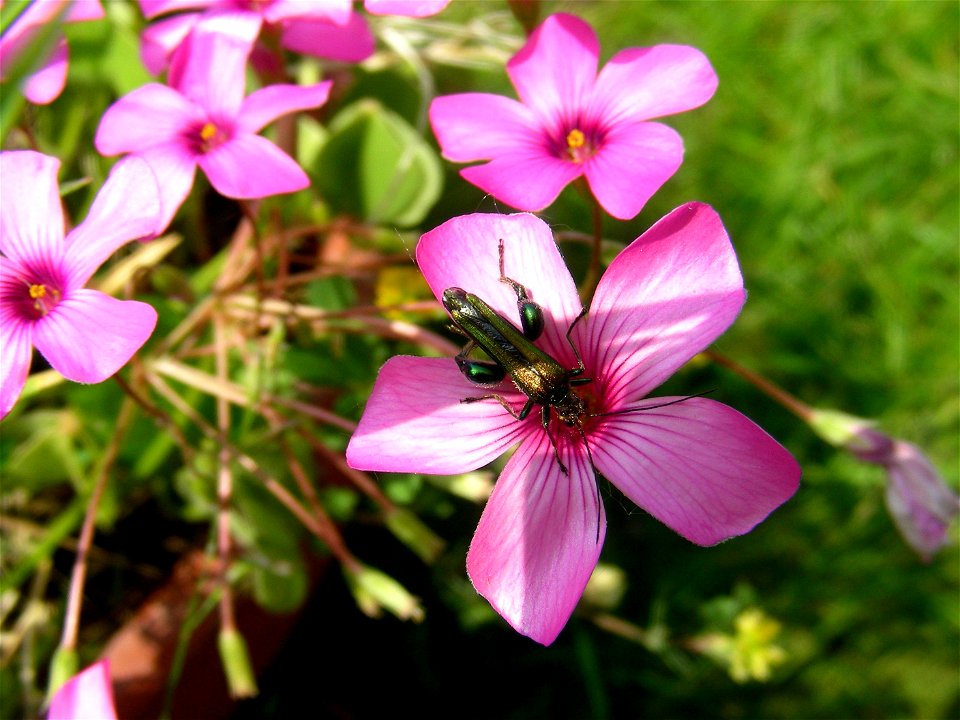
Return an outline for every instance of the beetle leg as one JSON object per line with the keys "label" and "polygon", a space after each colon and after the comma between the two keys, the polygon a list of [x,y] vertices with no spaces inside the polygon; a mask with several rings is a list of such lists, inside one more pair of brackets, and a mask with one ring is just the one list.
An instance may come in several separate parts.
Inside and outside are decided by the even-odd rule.
{"label": "beetle leg", "polygon": [[497,394],[490,394],[481,396],[464,398],[459,401],[466,404],[491,399],[493,399],[500,403],[516,420],[523,420],[527,415],[523,413],[527,406],[525,405],[523,410],[518,414],[503,397]]}
{"label": "beetle leg", "polygon": [[570,371],[572,375],[578,375],[586,370],[578,349],[571,339],[571,334],[576,325],[588,314],[588,308],[583,308],[581,311],[568,328],[566,334],[566,338],[574,353],[578,363],[578,368],[572,371]]}
{"label": "beetle leg", "polygon": [[558,448],[556,442],[550,429],[550,407],[545,405],[541,410],[541,419],[542,425],[546,432],[553,448],[555,457],[561,470],[564,475],[568,475],[568,470],[560,458]]}

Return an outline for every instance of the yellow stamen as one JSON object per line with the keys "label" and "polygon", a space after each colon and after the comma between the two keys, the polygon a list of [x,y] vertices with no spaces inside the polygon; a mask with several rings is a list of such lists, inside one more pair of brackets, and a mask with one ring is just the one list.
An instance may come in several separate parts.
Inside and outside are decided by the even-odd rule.
{"label": "yellow stamen", "polygon": [[582,147],[586,144],[586,138],[583,132],[578,129],[572,129],[568,134],[566,138],[567,145],[569,149],[578,149]]}
{"label": "yellow stamen", "polygon": [[42,284],[31,284],[29,288],[29,294],[31,298],[36,300],[45,297],[46,293],[46,286]]}
{"label": "yellow stamen", "polygon": [[215,137],[217,133],[217,128],[215,124],[211,122],[207,122],[202,128],[200,132],[200,136],[203,141],[208,141]]}

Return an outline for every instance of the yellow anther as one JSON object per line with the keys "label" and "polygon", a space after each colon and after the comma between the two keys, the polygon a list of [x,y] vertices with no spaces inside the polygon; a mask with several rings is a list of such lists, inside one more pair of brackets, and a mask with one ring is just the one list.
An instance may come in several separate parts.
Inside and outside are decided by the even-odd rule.
{"label": "yellow anther", "polygon": [[42,284],[31,284],[29,288],[29,294],[31,298],[35,300],[40,299],[46,296],[46,286]]}
{"label": "yellow anther", "polygon": [[207,122],[202,128],[200,132],[200,136],[203,141],[208,141],[215,137],[217,133],[217,128],[215,124],[211,122]]}
{"label": "yellow anther", "polygon": [[586,144],[586,138],[583,132],[578,129],[572,129],[568,134],[566,138],[568,148],[573,149],[578,149],[582,147]]}

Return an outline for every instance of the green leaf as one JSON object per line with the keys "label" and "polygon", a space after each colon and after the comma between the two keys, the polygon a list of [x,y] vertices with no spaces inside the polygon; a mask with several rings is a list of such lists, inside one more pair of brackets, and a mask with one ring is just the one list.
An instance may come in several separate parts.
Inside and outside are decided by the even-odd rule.
{"label": "green leaf", "polygon": [[421,222],[439,197],[442,187],[442,174],[439,158],[421,136],[401,117],[373,101],[365,100],[350,105],[338,114],[330,125],[330,138],[320,155],[316,168],[317,183],[333,205],[342,211],[361,217],[368,222],[409,227]]}

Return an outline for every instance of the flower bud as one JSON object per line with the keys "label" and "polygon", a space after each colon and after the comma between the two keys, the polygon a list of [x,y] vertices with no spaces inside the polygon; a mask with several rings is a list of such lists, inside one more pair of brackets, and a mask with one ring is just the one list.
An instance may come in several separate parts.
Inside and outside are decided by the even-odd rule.
{"label": "flower bud", "polygon": [[258,693],[255,675],[253,670],[244,638],[236,629],[221,629],[218,638],[218,647],[221,660],[227,679],[230,696],[234,698],[252,697]]}
{"label": "flower bud", "polygon": [[369,617],[379,617],[384,609],[402,620],[412,620],[419,623],[424,617],[424,612],[418,598],[414,596],[393,578],[378,570],[361,564],[356,568],[343,567],[348,585],[361,611]]}

